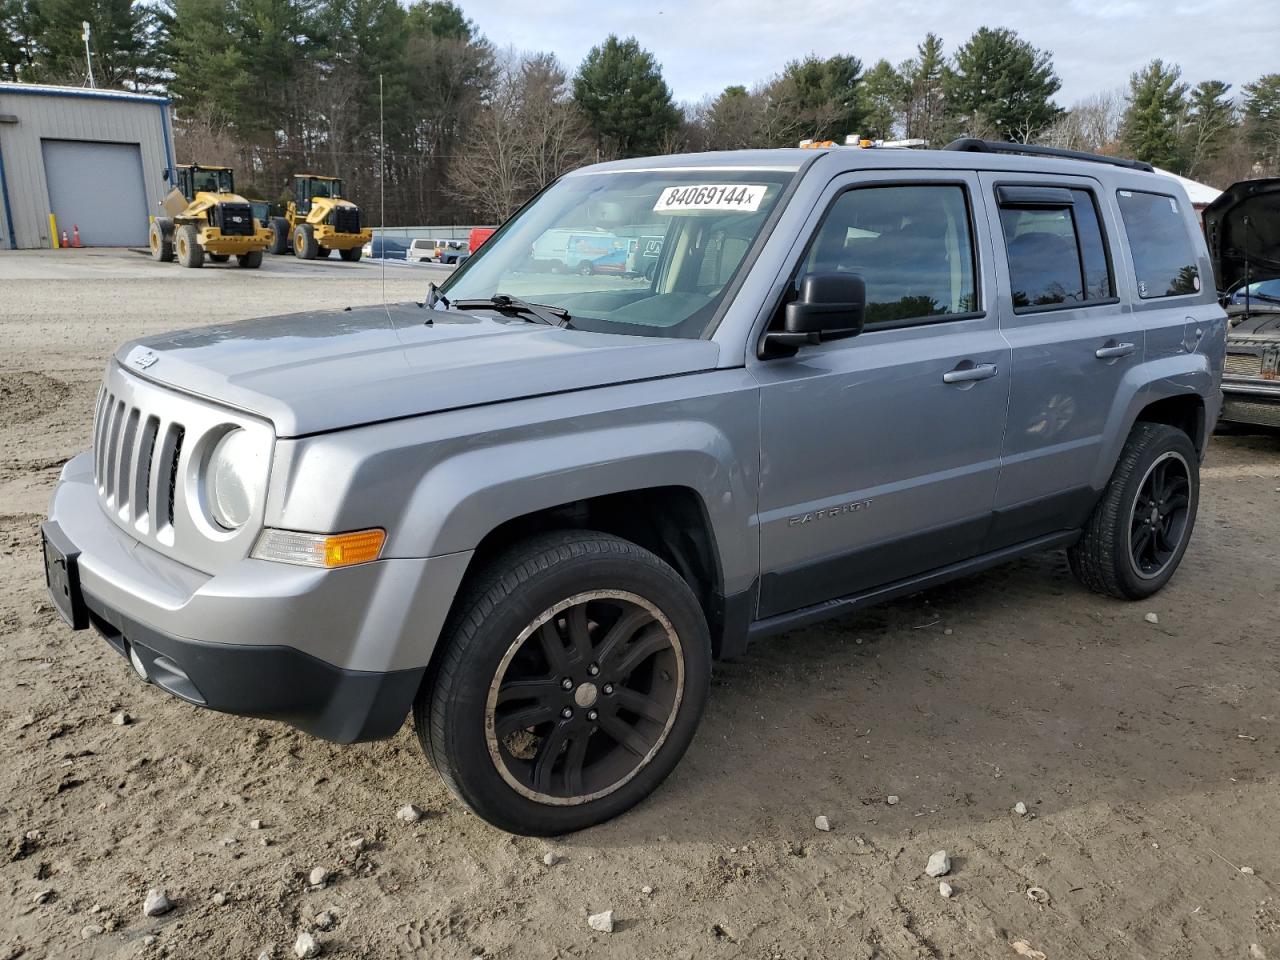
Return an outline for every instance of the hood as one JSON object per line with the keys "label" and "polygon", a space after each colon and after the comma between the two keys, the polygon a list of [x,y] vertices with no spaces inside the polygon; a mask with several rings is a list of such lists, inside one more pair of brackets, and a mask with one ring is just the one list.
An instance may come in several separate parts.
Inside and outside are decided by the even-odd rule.
{"label": "hood", "polygon": [[415,303],[311,312],[209,327],[136,340],[121,347],[116,358],[130,373],[270,419],[280,437],[294,437],[378,421],[529,397],[714,369],[720,351],[711,341],[624,336],[566,329],[469,313],[429,312]]}
{"label": "hood", "polygon": [[1252,282],[1280,277],[1280,178],[1239,181],[1235,183],[1204,209],[1202,217],[1218,290],[1226,294],[1248,280]]}

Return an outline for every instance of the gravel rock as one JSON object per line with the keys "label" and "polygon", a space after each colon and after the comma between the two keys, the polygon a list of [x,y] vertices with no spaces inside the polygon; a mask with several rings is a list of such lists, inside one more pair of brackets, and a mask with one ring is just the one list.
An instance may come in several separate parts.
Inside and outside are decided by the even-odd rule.
{"label": "gravel rock", "polygon": [[422,809],[413,804],[406,804],[397,811],[396,816],[398,819],[406,823],[415,823],[420,821],[424,816]]}
{"label": "gravel rock", "polygon": [[86,940],[103,933],[104,931],[103,927],[96,925],[87,925],[81,928],[80,933],[81,938]]}
{"label": "gravel rock", "polygon": [[1036,886],[1032,886],[1027,889],[1026,896],[1030,899],[1042,905],[1047,905],[1050,901],[1051,897],[1046,889]]}
{"label": "gravel rock", "polygon": [[949,873],[951,868],[951,862],[946,850],[939,850],[932,854],[929,859],[924,872],[929,876],[935,878],[943,876]]}
{"label": "gravel rock", "polygon": [[1255,874],[1255,870],[1249,866],[1243,866],[1239,868],[1239,872],[1242,874],[1251,876]]}
{"label": "gravel rock", "polygon": [[591,929],[604,933],[612,933],[614,930],[614,917],[612,909],[596,914],[590,915],[587,921]]}
{"label": "gravel rock", "polygon": [[262,819],[251,819],[248,824],[251,829],[256,830],[262,830],[264,825]]}
{"label": "gravel rock", "polygon": [[941,881],[939,884],[939,894],[944,898],[950,899],[954,893],[953,887],[947,881]]}
{"label": "gravel rock", "polygon": [[44,889],[46,890],[39,891],[33,898],[32,902],[38,905],[49,902],[55,896],[55,891],[51,889]]}
{"label": "gravel rock", "polygon": [[155,934],[148,934],[141,939],[144,946],[150,946],[157,942],[158,938]]}
{"label": "gravel rock", "polygon": [[653,891],[653,887],[646,885],[641,887],[641,893],[646,896],[652,895]]}
{"label": "gravel rock", "polygon": [[1248,953],[1250,960],[1266,960],[1266,951],[1260,944],[1254,943],[1250,945]]}
{"label": "gravel rock", "polygon": [[1157,614],[1153,612],[1149,612],[1145,614],[1144,619],[1148,624],[1159,624],[1159,618]]}
{"label": "gravel rock", "polygon": [[306,960],[320,956],[322,947],[310,933],[304,931],[298,935],[293,948],[295,956],[301,960]]}
{"label": "gravel rock", "polygon": [[1028,812],[1028,808],[1024,802],[1019,801],[1013,806],[1013,811],[1020,816],[1026,816]]}
{"label": "gravel rock", "polygon": [[550,867],[554,866],[560,861],[560,857],[555,852],[549,851],[543,855],[542,861],[546,867]]}
{"label": "gravel rock", "polygon": [[151,888],[145,896],[143,911],[145,916],[156,917],[163,915],[171,911],[174,905],[168,897],[165,888]]}
{"label": "gravel rock", "polygon": [[364,852],[369,847],[369,841],[365,838],[361,837],[350,840],[346,846],[357,854]]}
{"label": "gravel rock", "polygon": [[128,725],[133,721],[129,714],[123,711],[119,711],[112,718],[112,724],[119,726],[124,726]]}
{"label": "gravel rock", "polygon": [[815,818],[814,825],[819,831],[829,832],[831,829],[831,825],[829,819],[824,815],[820,815]]}
{"label": "gravel rock", "polygon": [[328,880],[330,876],[329,871],[323,867],[316,867],[310,873],[308,879],[311,886],[316,887],[323,886]]}
{"label": "gravel rock", "polygon": [[899,796],[895,795],[889,795],[886,799],[886,803],[891,806],[897,805],[900,801]]}
{"label": "gravel rock", "polygon": [[216,906],[225,906],[228,901],[227,895],[223,892],[219,891],[213,894],[211,899],[213,904]]}
{"label": "gravel rock", "polygon": [[338,920],[337,912],[333,908],[329,908],[316,915],[313,919],[313,923],[316,928],[322,931],[329,931],[337,924]]}

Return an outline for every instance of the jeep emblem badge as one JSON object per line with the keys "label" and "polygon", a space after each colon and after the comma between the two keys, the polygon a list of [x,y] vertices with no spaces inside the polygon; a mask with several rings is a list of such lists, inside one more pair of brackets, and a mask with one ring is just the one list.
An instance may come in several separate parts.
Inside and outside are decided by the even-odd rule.
{"label": "jeep emblem badge", "polygon": [[143,347],[137,347],[126,357],[126,362],[134,366],[139,369],[144,370],[155,364],[159,358],[155,353]]}

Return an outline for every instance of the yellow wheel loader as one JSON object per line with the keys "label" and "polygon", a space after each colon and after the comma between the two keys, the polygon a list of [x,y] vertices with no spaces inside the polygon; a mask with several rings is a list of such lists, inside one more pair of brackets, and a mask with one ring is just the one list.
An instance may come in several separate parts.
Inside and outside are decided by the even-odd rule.
{"label": "yellow wheel loader", "polygon": [[176,258],[183,267],[202,267],[206,257],[215,262],[226,262],[234,255],[241,268],[256,268],[261,265],[264,251],[271,241],[270,229],[256,220],[249,202],[235,193],[233,173],[231,168],[190,163],[177,169],[177,185],[160,204],[165,215],[153,218],[149,232],[149,244],[152,256],[156,261],[169,262]]}
{"label": "yellow wheel loader", "polygon": [[284,215],[272,218],[270,225],[272,234],[269,250],[274,254],[285,254],[291,249],[297,258],[309,260],[328,257],[331,251],[337,250],[344,261],[359,261],[363,246],[372,240],[372,229],[361,227],[361,211],[357,205],[343,198],[343,181],[337,178],[308,174],[294,174],[291,192]]}

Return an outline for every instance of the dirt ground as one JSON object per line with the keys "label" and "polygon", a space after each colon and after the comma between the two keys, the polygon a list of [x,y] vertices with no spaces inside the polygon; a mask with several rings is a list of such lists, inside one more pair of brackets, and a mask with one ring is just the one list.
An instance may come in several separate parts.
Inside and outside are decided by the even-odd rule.
{"label": "dirt ground", "polygon": [[[11,253],[0,256],[0,903],[0,958],[289,957],[298,932],[312,929],[326,956],[388,958],[1016,958],[1019,939],[1052,960],[1280,956],[1280,716],[1277,587],[1280,583],[1280,435],[1231,434],[1211,442],[1197,531],[1181,570],[1164,594],[1137,606],[1095,597],[1073,583],[1061,554],[1041,556],[754,648],[743,662],[718,665],[709,712],[691,750],[667,784],[628,816],[554,843],[508,837],[463,812],[424,762],[409,724],[391,741],[339,748],[273,724],[202,712],[139,682],[99,637],[65,629],[44,597],[37,533],[60,463],[88,444],[92,404],[105,359],[118,342],[143,332],[291,309],[305,298],[335,307],[379,299],[377,269],[181,271],[122,254],[81,254],[82,264]],[[952,899],[922,873],[930,852],[950,851]],[[427,273],[399,269],[387,281],[392,298],[421,297]],[[157,920],[143,917],[144,894],[164,885],[177,908]],[[585,916],[612,907],[618,922],[613,935],[591,931]],[[405,802],[429,812],[417,825],[395,818]],[[332,874],[322,889],[308,889],[308,873],[320,865]],[[315,929],[315,915],[333,909],[331,929]],[[816,815],[830,817],[831,832],[815,830]]]}

